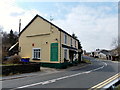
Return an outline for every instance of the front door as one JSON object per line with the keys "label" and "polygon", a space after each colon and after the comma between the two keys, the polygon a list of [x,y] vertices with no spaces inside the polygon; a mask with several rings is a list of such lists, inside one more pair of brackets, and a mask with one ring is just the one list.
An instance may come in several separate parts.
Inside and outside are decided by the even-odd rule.
{"label": "front door", "polygon": [[50,57],[50,61],[58,61],[58,43],[51,43],[51,52],[49,53],[51,53]]}

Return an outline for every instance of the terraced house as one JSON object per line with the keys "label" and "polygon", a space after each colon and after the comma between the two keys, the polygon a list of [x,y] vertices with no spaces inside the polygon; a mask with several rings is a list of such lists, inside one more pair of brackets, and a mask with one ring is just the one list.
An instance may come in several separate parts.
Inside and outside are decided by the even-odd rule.
{"label": "terraced house", "polygon": [[79,40],[73,37],[69,34],[57,26],[53,24],[47,20],[42,17],[38,15],[36,15],[22,31],[21,31],[19,39],[19,46],[20,50],[19,55],[22,57],[28,57],[30,58],[30,62],[41,62],[43,66],[54,67],[59,68],[64,67],[69,63],[77,62],[79,59],[78,50],[79,52],[81,48],[78,48]]}

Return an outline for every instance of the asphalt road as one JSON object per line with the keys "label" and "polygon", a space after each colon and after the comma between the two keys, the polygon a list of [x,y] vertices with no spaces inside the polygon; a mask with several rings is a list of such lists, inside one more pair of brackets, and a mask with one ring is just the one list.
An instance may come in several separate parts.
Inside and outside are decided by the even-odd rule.
{"label": "asphalt road", "polygon": [[16,79],[2,81],[2,88],[6,88],[14,90],[16,89],[33,88],[33,89],[38,88],[85,88],[83,89],[87,88],[87,89],[92,87],[97,84],[104,81],[105,80],[120,72],[119,67],[120,67],[120,63],[118,63],[110,61],[96,60],[92,58],[86,57],[85,58],[91,59],[92,64],[87,65],[82,67],[79,67],[79,65],[76,67],[71,69],[61,70],[57,72],[53,73],[45,74],[39,74],[32,77],[28,77]]}

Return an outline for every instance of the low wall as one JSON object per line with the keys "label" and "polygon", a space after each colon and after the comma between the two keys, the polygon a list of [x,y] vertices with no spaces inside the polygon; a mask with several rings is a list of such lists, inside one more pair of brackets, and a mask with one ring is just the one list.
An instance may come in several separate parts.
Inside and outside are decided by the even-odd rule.
{"label": "low wall", "polygon": [[33,72],[40,71],[40,63],[33,63],[31,64],[17,65],[3,66],[2,67],[2,75],[16,74],[19,73],[28,73]]}
{"label": "low wall", "polygon": [[77,65],[78,63],[78,61],[72,61],[74,62],[70,62],[58,63],[47,63],[41,62],[41,66],[43,67],[47,67],[59,69],[64,69],[70,66]]}

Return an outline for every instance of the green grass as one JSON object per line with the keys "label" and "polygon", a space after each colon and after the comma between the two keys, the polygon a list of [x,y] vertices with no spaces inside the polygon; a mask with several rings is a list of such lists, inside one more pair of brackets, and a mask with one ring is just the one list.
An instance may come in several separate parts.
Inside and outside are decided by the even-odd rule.
{"label": "green grass", "polygon": [[120,85],[119,85],[114,89],[116,90],[120,90]]}
{"label": "green grass", "polygon": [[82,62],[83,60],[83,62],[91,64],[91,61],[87,59],[83,58]]}
{"label": "green grass", "polygon": [[0,64],[3,66],[8,66],[17,65],[21,65],[19,64]]}

